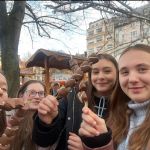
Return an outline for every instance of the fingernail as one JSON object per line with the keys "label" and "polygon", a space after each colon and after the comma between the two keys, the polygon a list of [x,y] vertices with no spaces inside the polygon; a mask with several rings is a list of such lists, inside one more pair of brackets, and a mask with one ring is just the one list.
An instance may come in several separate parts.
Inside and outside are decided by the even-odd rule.
{"label": "fingernail", "polygon": [[99,136],[100,134],[100,132],[98,131],[96,131],[96,135]]}

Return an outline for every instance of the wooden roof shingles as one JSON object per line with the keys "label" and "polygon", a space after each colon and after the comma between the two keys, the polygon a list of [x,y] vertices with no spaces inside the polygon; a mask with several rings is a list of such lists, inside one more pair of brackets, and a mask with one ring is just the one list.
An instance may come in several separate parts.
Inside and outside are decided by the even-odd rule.
{"label": "wooden roof shingles", "polygon": [[[40,49],[36,51],[26,63],[26,67],[34,67],[32,66],[43,67],[44,69],[45,65],[45,59],[48,58],[48,66],[49,68],[66,69],[70,69],[69,62],[69,61],[71,58],[72,57],[68,54],[52,51],[47,50],[43,49]],[[86,58],[75,56],[72,55],[73,58],[77,60],[79,65],[85,60],[86,60]]]}

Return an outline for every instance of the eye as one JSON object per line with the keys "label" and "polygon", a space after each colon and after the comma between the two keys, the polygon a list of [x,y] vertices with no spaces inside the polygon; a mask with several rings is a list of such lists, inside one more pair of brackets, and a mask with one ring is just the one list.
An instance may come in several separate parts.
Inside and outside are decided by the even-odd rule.
{"label": "eye", "polygon": [[2,92],[7,92],[7,89],[5,88],[0,88],[4,91]]}
{"label": "eye", "polygon": [[92,74],[98,74],[100,72],[97,70],[92,70]]}
{"label": "eye", "polygon": [[138,67],[138,72],[141,73],[145,73],[147,69],[148,68],[141,67],[139,69]]}
{"label": "eye", "polygon": [[107,69],[105,71],[104,69],[104,73],[108,74],[112,71]]}
{"label": "eye", "polygon": [[118,73],[121,73],[119,74],[125,76],[129,74],[129,71],[127,70],[122,70]]}
{"label": "eye", "polygon": [[45,94],[45,92],[44,91],[40,91],[38,92],[40,96],[44,96]]}
{"label": "eye", "polygon": [[30,91],[30,94],[36,94],[36,91]]}

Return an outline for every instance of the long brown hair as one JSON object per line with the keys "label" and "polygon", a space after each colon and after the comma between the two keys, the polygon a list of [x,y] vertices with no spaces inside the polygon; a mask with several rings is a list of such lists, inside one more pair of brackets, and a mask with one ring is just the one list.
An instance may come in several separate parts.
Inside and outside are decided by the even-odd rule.
{"label": "long brown hair", "polygon": [[[88,95],[87,93],[89,102],[87,103],[89,103],[89,107],[93,110],[94,110],[94,106],[95,104],[94,99],[94,95],[95,89],[92,84],[91,81],[91,70],[89,73],[88,87],[87,85],[88,89]],[[98,54],[95,56],[99,59],[97,60],[102,60],[103,59],[109,61],[115,66],[117,78],[116,76],[116,83],[114,86],[113,90],[114,88],[115,90],[115,86],[117,85],[118,77],[118,66],[117,62],[113,56],[109,54],[103,53],[102,54]]]}
{"label": "long brown hair", "polygon": [[[34,142],[33,144],[32,137],[33,121],[33,116],[35,112],[33,111],[26,111],[24,117],[24,118],[21,122],[18,130],[13,142],[11,146],[11,150],[20,150],[24,148],[24,150],[36,150],[36,146]],[[22,97],[25,92],[27,88],[30,84],[38,83],[42,85],[45,91],[45,87],[44,85],[41,81],[35,80],[30,80],[28,81],[22,85],[18,92],[17,97]]]}
{"label": "long brown hair", "polygon": [[[129,123],[129,118],[130,116],[133,112],[127,105],[130,99],[122,90],[119,84],[118,85],[118,86],[113,93],[111,98],[110,107],[110,112],[108,120],[108,124],[111,126],[113,135],[113,139],[116,146],[126,137],[128,133]],[[129,150],[145,150],[149,140],[150,140],[150,106],[148,106],[148,111],[147,111],[145,119],[138,129],[134,131],[130,137],[129,142]],[[149,46],[142,44],[137,44],[137,45],[129,47],[122,53],[120,57],[121,57],[127,52],[133,50],[138,51],[136,50],[142,51],[146,51],[144,52],[150,53],[150,46]]]}

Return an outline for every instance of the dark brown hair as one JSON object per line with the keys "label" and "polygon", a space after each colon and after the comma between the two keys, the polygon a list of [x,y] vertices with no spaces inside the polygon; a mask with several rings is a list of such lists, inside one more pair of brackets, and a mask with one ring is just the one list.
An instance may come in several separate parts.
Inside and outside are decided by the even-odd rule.
{"label": "dark brown hair", "polygon": [[[97,60],[102,60],[103,59],[109,61],[115,66],[116,70],[117,79],[116,80],[116,84],[114,85],[114,89],[117,84],[118,80],[118,73],[119,75],[118,70],[118,66],[117,62],[113,56],[109,54],[104,53],[102,54],[98,54],[95,56],[99,59]],[[94,104],[95,106],[94,101],[94,93],[95,89],[92,84],[91,81],[91,72],[90,70],[89,77],[88,88],[88,92],[89,106],[93,111],[94,109]]]}
{"label": "dark brown hair", "polygon": [[[108,120],[107,124],[108,123],[112,129],[113,137],[114,142],[116,146],[126,137],[128,133],[129,123],[129,119],[130,115],[134,112],[128,107],[128,101],[129,103],[130,99],[122,90],[119,84],[118,85],[112,95],[110,105],[110,111]],[[146,115],[145,119],[138,129],[134,131],[132,135],[130,136],[129,145],[129,150],[145,150],[149,140],[150,140],[150,106],[148,106],[149,108]],[[134,46],[132,46],[130,47],[123,51],[123,52],[120,57],[120,58],[126,53],[129,51],[143,51],[149,53],[150,53],[150,46],[142,44],[138,44]]]}
{"label": "dark brown hair", "polygon": [[38,83],[42,85],[44,89],[45,92],[45,86],[42,81],[36,80],[30,80],[26,82],[20,87],[19,91],[18,89],[17,97],[21,97],[25,92],[27,88],[30,84]]}

